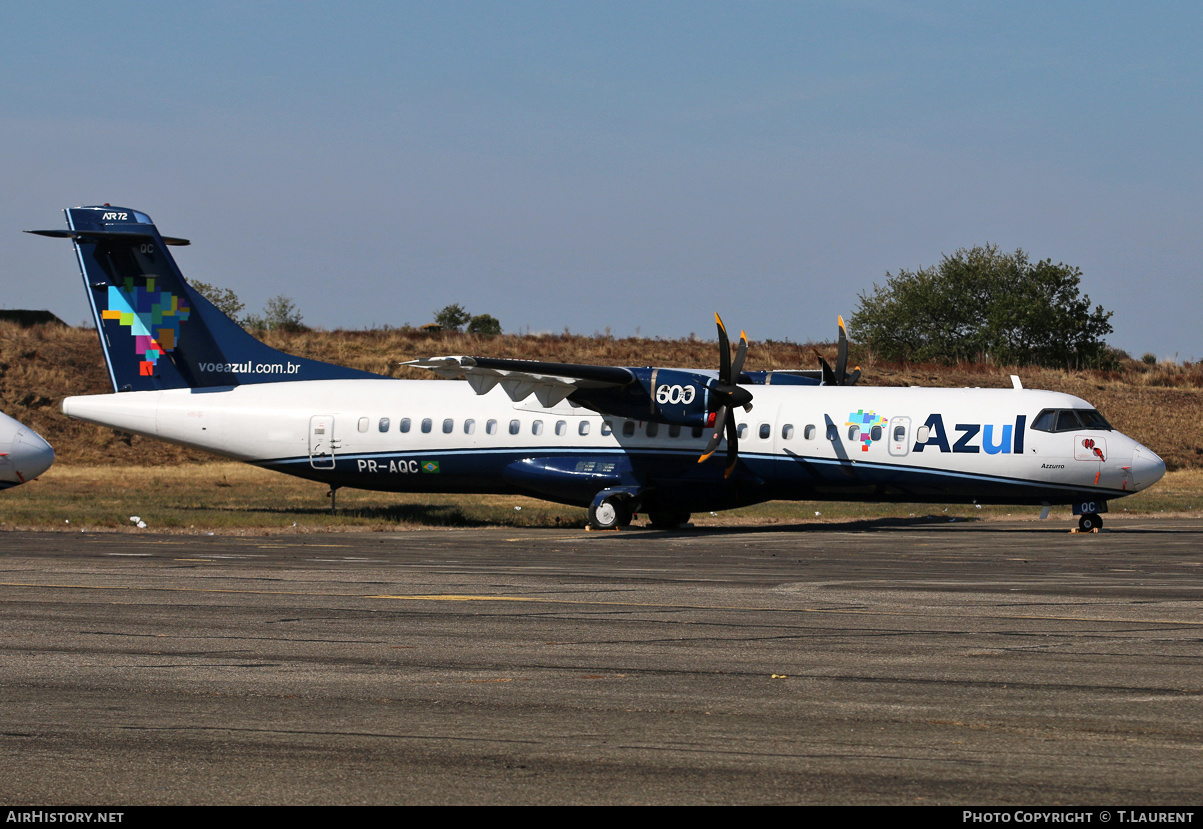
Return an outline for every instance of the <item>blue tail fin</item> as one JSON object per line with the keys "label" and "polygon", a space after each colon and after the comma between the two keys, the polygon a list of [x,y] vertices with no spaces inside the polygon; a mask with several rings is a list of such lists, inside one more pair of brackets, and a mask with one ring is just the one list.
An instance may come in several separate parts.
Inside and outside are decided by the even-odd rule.
{"label": "blue tail fin", "polygon": [[179,388],[205,388],[299,380],[370,378],[382,376],[285,354],[258,341],[186,283],[166,246],[188,244],[187,240],[161,236],[147,214],[106,205],[67,209],[68,231],[32,231],[41,235],[73,238],[112,383],[116,391],[140,391]]}

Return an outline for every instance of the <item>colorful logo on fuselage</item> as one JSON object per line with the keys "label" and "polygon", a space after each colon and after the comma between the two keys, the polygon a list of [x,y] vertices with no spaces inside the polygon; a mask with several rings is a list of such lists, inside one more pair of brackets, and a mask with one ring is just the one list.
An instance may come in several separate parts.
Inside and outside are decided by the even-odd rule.
{"label": "colorful logo on fuselage", "polygon": [[862,451],[867,452],[873,440],[872,431],[875,426],[884,428],[887,420],[884,416],[876,415],[873,411],[865,412],[863,409],[850,413],[845,425],[859,427],[858,439],[862,442]]}
{"label": "colorful logo on fuselage", "polygon": [[191,310],[186,300],[167,291],[155,291],[155,278],[147,277],[145,286],[134,286],[132,278],[126,277],[123,288],[113,285],[108,286],[107,309],[101,312],[102,320],[114,320],[124,327],[129,327],[135,339],[135,351],[141,358],[139,373],[144,376],[153,376],[158,357],[175,349],[180,333],[180,324],[188,319]]}

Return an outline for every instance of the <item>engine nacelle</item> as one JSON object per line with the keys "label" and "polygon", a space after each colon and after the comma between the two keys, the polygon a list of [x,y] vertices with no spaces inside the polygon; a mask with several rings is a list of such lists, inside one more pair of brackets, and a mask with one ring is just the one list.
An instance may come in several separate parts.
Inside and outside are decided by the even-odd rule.
{"label": "engine nacelle", "polygon": [[717,378],[710,372],[648,367],[628,369],[635,375],[637,381],[619,389],[582,389],[573,393],[569,399],[600,412],[630,419],[691,427],[705,427],[711,422],[711,399],[710,386]]}
{"label": "engine nacelle", "polygon": [[[651,369],[637,372],[638,379],[646,390],[652,402],[655,419],[670,424],[690,427],[707,425],[711,414],[709,406],[711,398],[709,384],[715,380],[702,374],[674,369]],[[642,371],[648,371],[648,376],[642,376]]]}

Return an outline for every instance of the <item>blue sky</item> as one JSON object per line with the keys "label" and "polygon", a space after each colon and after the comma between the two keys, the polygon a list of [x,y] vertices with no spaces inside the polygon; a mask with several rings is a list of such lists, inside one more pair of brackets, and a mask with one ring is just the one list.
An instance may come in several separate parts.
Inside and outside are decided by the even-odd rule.
{"label": "blue sky", "polygon": [[1188,3],[456,3],[117,3],[4,3],[0,50],[0,262],[4,307],[48,307],[72,324],[89,316],[69,245],[20,233],[22,229],[63,227],[63,207],[106,202],[148,212],[164,233],[193,239],[176,257],[187,276],[234,289],[253,311],[278,293],[293,298],[310,324],[328,328],[425,323],[452,301],[499,318],[505,330],[713,337],[713,311],[754,339],[830,340],[836,319],[889,272],[937,263],[943,254],[984,242],[1081,267],[1085,294],[1114,313],[1112,343],[1136,354],[1203,359],[1198,312],[1203,306],[1203,129],[1203,10]]}

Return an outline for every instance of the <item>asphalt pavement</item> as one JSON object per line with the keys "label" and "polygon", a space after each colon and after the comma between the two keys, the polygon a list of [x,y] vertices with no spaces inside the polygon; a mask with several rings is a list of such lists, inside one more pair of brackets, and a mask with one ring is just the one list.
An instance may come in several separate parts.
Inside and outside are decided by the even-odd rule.
{"label": "asphalt pavement", "polygon": [[1203,521],[1111,519],[1101,535],[1069,534],[1069,522],[949,523],[925,519],[788,527],[616,532],[494,529],[234,537],[0,532],[0,804],[48,806],[167,804],[879,804],[1179,807],[1203,802]]}

